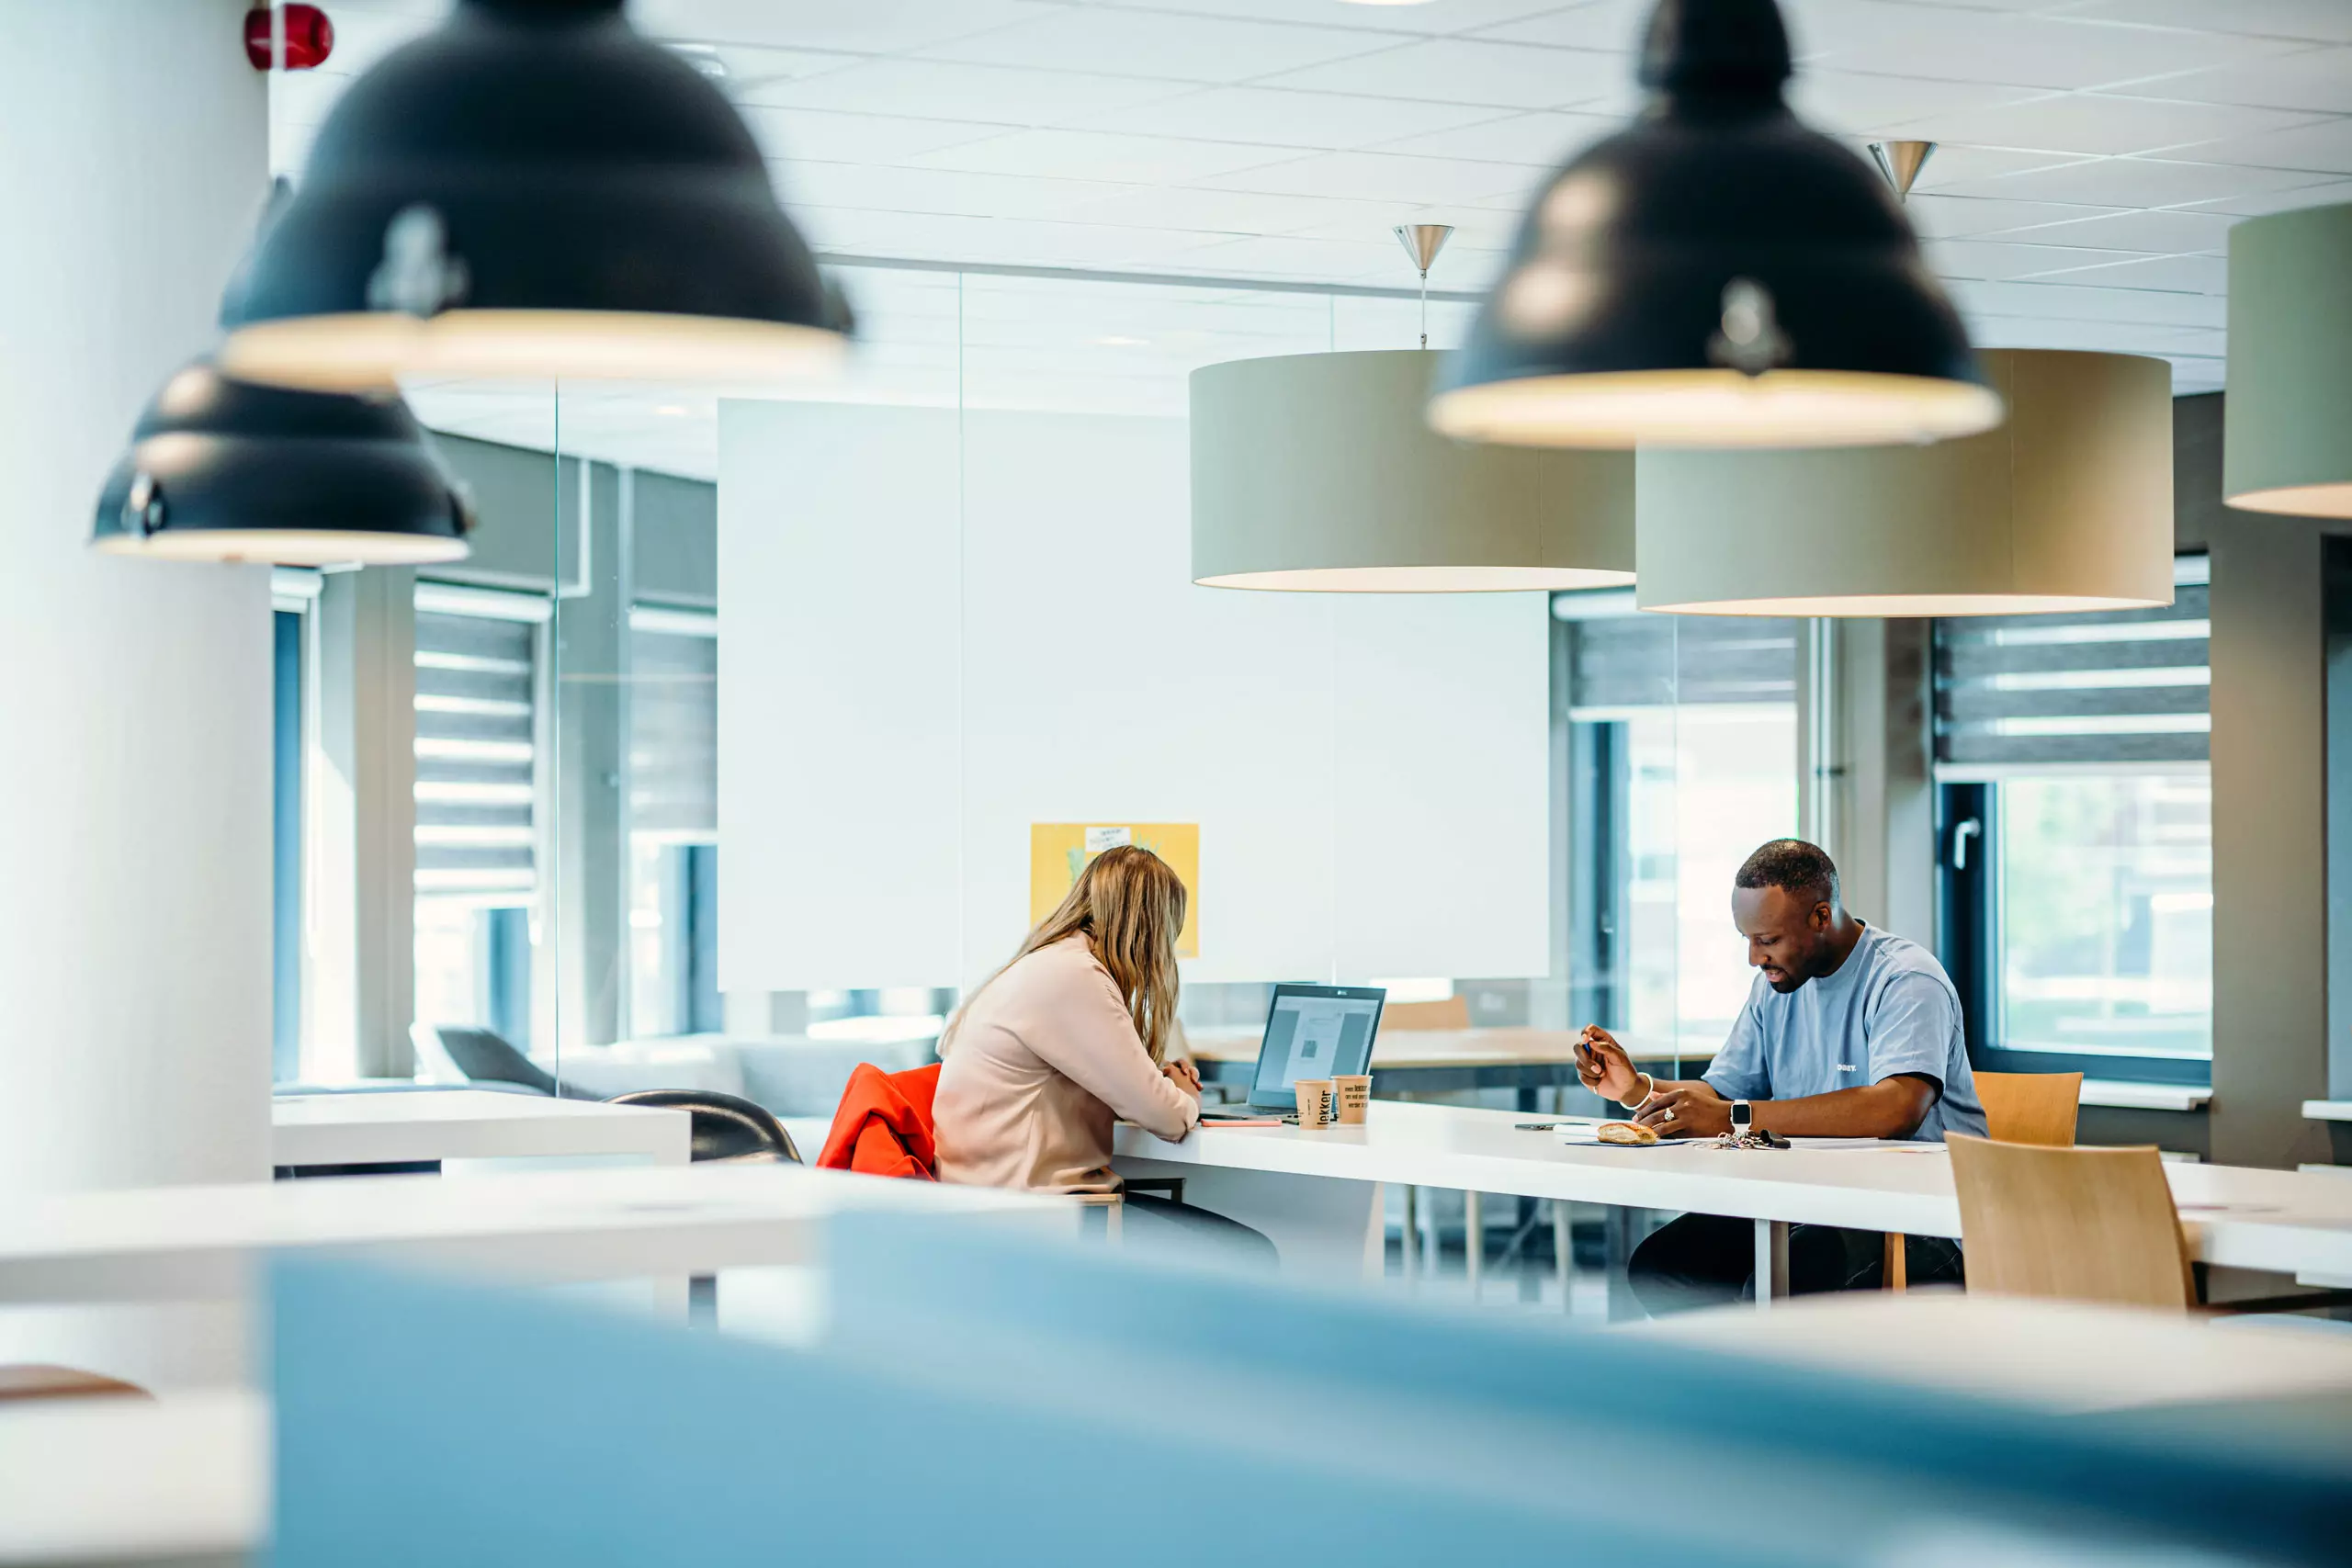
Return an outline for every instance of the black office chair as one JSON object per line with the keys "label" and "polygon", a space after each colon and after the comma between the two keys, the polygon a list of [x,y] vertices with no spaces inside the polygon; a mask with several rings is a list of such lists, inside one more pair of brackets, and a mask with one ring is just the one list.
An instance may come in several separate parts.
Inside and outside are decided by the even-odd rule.
{"label": "black office chair", "polygon": [[553,1075],[529,1059],[522,1051],[492,1031],[469,1026],[437,1024],[429,1026],[454,1065],[473,1083],[508,1084],[546,1096],[589,1100],[600,1098],[571,1085],[560,1085]]}
{"label": "black office chair", "polygon": [[805,1163],[787,1131],[768,1109],[741,1097],[713,1090],[678,1089],[647,1089],[610,1097],[606,1103],[639,1105],[687,1111],[691,1118],[691,1160],[695,1163]]}

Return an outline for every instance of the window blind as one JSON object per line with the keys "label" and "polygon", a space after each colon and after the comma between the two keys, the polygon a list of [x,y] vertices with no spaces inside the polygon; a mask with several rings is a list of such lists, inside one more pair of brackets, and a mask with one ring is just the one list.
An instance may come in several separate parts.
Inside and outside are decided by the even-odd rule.
{"label": "window blind", "polygon": [[1797,697],[1797,622],[1790,619],[1634,615],[1568,620],[1571,716],[1633,707],[1682,705],[1787,704]]}
{"label": "window blind", "polygon": [[628,734],[630,830],[679,842],[715,842],[717,831],[717,641],[715,618],[705,618],[707,630],[671,629],[687,619],[673,613],[650,615],[641,610],[632,615]]}
{"label": "window blind", "polygon": [[525,903],[535,889],[535,664],[537,627],[532,621],[425,610],[421,606],[415,619],[415,886],[420,895],[469,895],[494,903]]}
{"label": "window blind", "polygon": [[2210,760],[2209,590],[2202,579],[2202,561],[2186,561],[2173,606],[2151,610],[1941,620],[1935,626],[1936,752],[1939,775],[1955,776],[2055,765],[2088,767],[2200,762]]}

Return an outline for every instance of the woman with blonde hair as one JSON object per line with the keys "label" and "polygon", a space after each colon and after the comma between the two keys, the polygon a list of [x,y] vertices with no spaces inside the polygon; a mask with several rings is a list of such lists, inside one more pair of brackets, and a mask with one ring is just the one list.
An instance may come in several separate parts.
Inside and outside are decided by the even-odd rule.
{"label": "woman with blonde hair", "polygon": [[[1175,944],[1185,919],[1187,891],[1170,866],[1147,849],[1124,845],[1106,851],[1085,866],[1068,897],[1023,942],[1012,960],[966,1001],[939,1043],[943,1065],[933,1108],[940,1178],[945,1181],[1069,1193],[1112,1192],[1122,1185],[1110,1162],[1114,1122],[1124,1118],[1170,1142],[1188,1136],[1199,1120],[1200,1080],[1189,1062],[1171,1055],[1179,986]],[[1195,1235],[1218,1231],[1271,1257],[1271,1246],[1255,1233],[1213,1213],[1131,1194],[1123,1232],[1132,1240],[1177,1226]]]}

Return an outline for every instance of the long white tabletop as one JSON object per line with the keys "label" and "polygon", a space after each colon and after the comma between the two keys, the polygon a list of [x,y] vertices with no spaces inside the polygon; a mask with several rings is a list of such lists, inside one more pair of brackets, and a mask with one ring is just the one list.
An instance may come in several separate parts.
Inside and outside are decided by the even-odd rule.
{"label": "long white tabletop", "polygon": [[[1695,1143],[1635,1148],[1566,1145],[1557,1132],[1520,1130],[1536,1119],[1518,1112],[1374,1100],[1364,1126],[1306,1131],[1295,1126],[1204,1129],[1174,1145],[1129,1125],[1119,1128],[1114,1148],[1121,1159],[1182,1174],[1182,1168],[1375,1185],[1393,1183],[1667,1211],[1708,1213],[1775,1224],[1815,1224],[1924,1235],[1959,1236],[1960,1217],[1947,1157],[1940,1145],[1804,1140],[1787,1151],[1727,1151]],[[2168,1162],[2165,1168],[2196,1257],[2210,1263],[2332,1278],[2352,1275],[2352,1183],[2290,1171]],[[1346,1246],[1361,1247],[1361,1235],[1351,1229]]]}
{"label": "long white tabletop", "polygon": [[272,1252],[326,1253],[441,1267],[531,1282],[680,1277],[813,1260],[823,1218],[846,1210],[887,1208],[992,1215],[1070,1231],[1077,1226],[1077,1209],[1058,1200],[994,1190],[882,1179],[793,1167],[707,1165],[519,1172],[450,1182],[422,1175],[136,1190],[60,1196],[0,1212],[0,1303],[238,1299],[248,1291],[256,1261]]}
{"label": "long white tabletop", "polygon": [[273,1164],[283,1168],[555,1156],[620,1156],[679,1166],[688,1162],[692,1120],[684,1111],[470,1089],[284,1095],[272,1100]]}

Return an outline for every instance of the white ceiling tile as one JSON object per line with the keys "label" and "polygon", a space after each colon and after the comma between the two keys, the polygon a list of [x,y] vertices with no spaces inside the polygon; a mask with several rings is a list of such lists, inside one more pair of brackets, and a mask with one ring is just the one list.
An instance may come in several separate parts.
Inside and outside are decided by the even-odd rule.
{"label": "white ceiling tile", "polygon": [[2331,42],[2352,43],[2352,6],[2340,0],[2228,0],[2222,5],[2213,0],[2089,0],[2067,15],[2088,18]]}
{"label": "white ceiling tile", "polygon": [[2311,207],[2352,201],[2352,182],[2338,182],[2266,192],[2257,192],[2197,204],[2197,210],[2222,213],[2236,217],[2255,217]]}
{"label": "white ceiling tile", "polygon": [[1309,195],[1334,195],[1367,200],[1390,200],[1419,205],[1498,201],[1518,204],[1543,177],[1540,172],[1520,165],[1364,152],[1343,152],[1317,155],[1220,176],[1210,183],[1223,188]]}
{"label": "white ceiling tile", "polygon": [[2131,259],[2130,254],[1983,240],[1928,241],[1924,249],[1930,268],[1939,276],[1951,278],[2007,280],[2098,262]]}
{"label": "white ceiling tile", "polygon": [[1360,279],[1371,276],[1408,286],[1416,278],[1409,261],[1393,241],[1385,245],[1358,242],[1286,237],[1256,237],[1224,241],[1182,252],[1170,264],[1182,271],[1246,276],[1270,275],[1310,278]]}
{"label": "white ceiling tile", "polygon": [[2352,114],[2352,48],[2311,50],[2251,62],[2221,64],[2168,78],[2161,84],[2160,92],[2169,97]]}
{"label": "white ceiling tile", "polygon": [[1491,119],[1492,108],[1355,96],[1230,86],[1200,89],[1143,106],[1095,117],[1088,123],[1130,132],[1201,138],[1319,150],[1350,150]]}
{"label": "white ceiling tile", "polygon": [[2184,161],[2116,158],[2095,160],[1988,178],[1960,182],[1941,187],[1954,194],[2075,202],[2113,207],[2151,207],[2180,205],[2322,182],[2314,174]]}
{"label": "white ceiling tile", "polygon": [[2149,152],[2310,123],[2309,112],[2084,93],[2080,92],[1971,110],[1931,112],[1892,128],[1894,134],[1947,142],[2100,155]]}
{"label": "white ceiling tile", "polygon": [[2171,354],[2220,354],[2224,334],[2217,331],[2136,323],[2054,320],[2030,321],[1993,317],[1972,326],[1972,341],[1980,348],[2026,347],[2157,355]]}
{"label": "white ceiling tile", "polygon": [[911,161],[929,167],[1145,184],[1193,181],[1293,157],[1295,150],[1169,138],[1063,130],[1022,130],[917,157]]}
{"label": "white ceiling tile", "polygon": [[2055,280],[1984,281],[1960,280],[1951,286],[1950,292],[1965,315],[1971,316],[2121,321],[2165,325],[2217,328],[2226,325],[2225,299],[2199,294],[2088,286]]}
{"label": "white ceiling tile", "polygon": [[794,161],[780,167],[779,186],[788,204],[1019,219],[1066,219],[1110,198],[1139,193],[1145,188],[1103,182],[988,175],[900,166]]}
{"label": "white ceiling tile", "polygon": [[1313,27],[1104,8],[1063,9],[1027,23],[967,37],[924,51],[937,57],[1076,71],[1148,74],[1201,82],[1229,83],[1334,61],[1395,45],[1395,35],[1335,26]]}
{"label": "white ceiling tile", "polygon": [[1075,215],[1084,221],[1139,225],[1234,235],[1290,233],[1316,230],[1331,237],[1385,233],[1387,226],[1413,219],[1398,216],[1396,203],[1248,191],[1235,191],[1182,186],[1154,186],[1087,206]]}
{"label": "white ceiling tile", "polygon": [[2198,254],[2142,257],[2119,263],[2057,271],[2050,276],[2052,281],[2116,288],[2155,289],[2210,295],[2224,295],[2227,285],[2227,263],[2223,256]]}
{"label": "white ceiling tile", "polygon": [[[2049,168],[2086,161],[2073,154],[1962,146],[1939,146],[1932,154],[1915,185],[1915,192],[1944,191],[1992,177],[2030,170]],[[1858,157],[1870,159],[1865,139],[1853,139],[1849,142]]]}
{"label": "white ceiling tile", "polygon": [[2223,358],[2169,355],[2174,370],[2174,391],[2177,396],[2188,393],[2223,390],[2226,386],[2226,362]]}
{"label": "white ceiling tile", "polygon": [[628,13],[636,27],[651,35],[672,39],[746,43],[865,53],[885,53],[938,43],[975,32],[1055,16],[1060,7],[1033,0],[857,0],[854,5],[833,0],[636,0]]}
{"label": "white ceiling tile", "polygon": [[754,107],[745,108],[742,115],[771,163],[802,157],[829,162],[893,163],[917,155],[1005,134],[1001,126],[876,115]]}
{"label": "white ceiling tile", "polygon": [[1378,151],[1428,156],[1462,158],[1548,168],[1563,164],[1599,140],[1626,129],[1627,121],[1619,118],[1557,112],[1537,112],[1488,119],[1460,129],[1404,137],[1378,144]]}
{"label": "white ceiling tile", "polygon": [[844,69],[771,86],[743,101],[803,108],[1023,126],[1046,126],[1166,98],[1185,89],[1169,82],[1125,75],[1100,75],[911,59],[886,59],[857,62]]}
{"label": "white ceiling tile", "polygon": [[1638,53],[1645,39],[1649,19],[1656,7],[1656,0],[1592,0],[1583,4],[1482,28],[1476,36],[1487,39],[1631,54]]}
{"label": "white ceiling tile", "polygon": [[694,57],[715,59],[725,71],[718,83],[732,100],[741,103],[766,101],[763,95],[787,83],[859,64],[867,57],[855,54],[815,51],[737,44],[698,45]]}
{"label": "white ceiling tile", "polygon": [[2225,246],[2227,229],[2237,220],[2227,214],[2176,209],[2109,212],[2067,220],[2017,227],[2017,232],[1999,231],[2000,237],[2045,243],[2080,245],[2093,248],[2161,254],[2220,253]]}
{"label": "white ceiling tile", "polygon": [[1527,108],[1569,107],[1622,88],[1631,73],[1626,56],[1517,44],[1447,39],[1399,45],[1352,59],[1268,78],[1264,85],[1437,101]]}
{"label": "white ceiling tile", "polygon": [[2103,216],[2109,209],[2079,205],[1954,197],[1915,190],[1904,206],[1915,230],[1924,237],[1952,239],[1995,234],[2005,231]]}
{"label": "white ceiling tile", "polygon": [[1432,270],[1431,287],[1453,291],[1470,287],[1455,262],[1456,256],[1476,251],[1506,250],[1515,237],[1521,219],[1516,212],[1456,205],[1406,209],[1394,204],[1379,204],[1381,222],[1327,223],[1306,226],[1295,231],[1300,237],[1362,241],[1374,236],[1394,243],[1393,230],[1399,225],[1432,223],[1447,225],[1454,231]]}
{"label": "white ceiling tile", "polygon": [[2195,156],[2203,161],[2352,175],[2352,117],[2340,117],[2290,129],[2213,142],[2192,149]]}
{"label": "white ceiling tile", "polygon": [[1046,265],[1112,266],[1147,255],[1199,245],[1200,235],[1114,226],[808,207],[800,210],[806,224],[827,238],[820,248],[850,254],[944,260]]}
{"label": "white ceiling tile", "polygon": [[1968,9],[1954,6],[1890,3],[1886,0],[1817,0],[1804,8],[1805,22],[1797,29],[1818,60],[1837,69],[2065,89],[2103,86],[2261,57],[2301,47],[2291,41]]}
{"label": "white ceiling tile", "polygon": [[1441,36],[1471,31],[1554,10],[1574,8],[1593,0],[1573,0],[1569,6],[1544,0],[1411,0],[1408,3],[1354,5],[1342,14],[1333,0],[1094,0],[1099,5],[1184,14],[1330,25],[1337,21],[1351,27],[1427,36]]}
{"label": "white ceiling tile", "polygon": [[[2030,96],[2035,89],[1999,85],[1811,68],[1800,70],[1789,86],[1789,100],[1802,119],[1820,130],[1856,137],[1873,135],[1932,114],[1953,114]],[[1954,137],[1955,141],[1981,139]]]}

